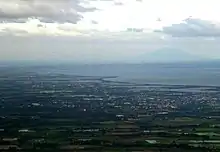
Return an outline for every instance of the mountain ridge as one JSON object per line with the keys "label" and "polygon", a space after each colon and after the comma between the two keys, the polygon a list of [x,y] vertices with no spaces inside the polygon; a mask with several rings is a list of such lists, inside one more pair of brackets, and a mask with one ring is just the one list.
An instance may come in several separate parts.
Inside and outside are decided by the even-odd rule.
{"label": "mountain ridge", "polygon": [[179,49],[167,48],[162,48],[164,49],[159,49],[149,53],[145,54],[141,57],[144,62],[167,62],[165,63],[174,62],[179,62],[196,61],[200,61],[207,60],[206,58],[202,57],[198,56],[200,55],[195,55]]}

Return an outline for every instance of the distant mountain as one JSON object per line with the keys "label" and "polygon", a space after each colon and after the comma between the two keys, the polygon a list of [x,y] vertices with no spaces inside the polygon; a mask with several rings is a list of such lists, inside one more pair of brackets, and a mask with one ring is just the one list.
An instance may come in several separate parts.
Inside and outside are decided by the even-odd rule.
{"label": "distant mountain", "polygon": [[149,62],[179,62],[196,61],[200,61],[205,60],[205,59],[199,56],[194,55],[189,53],[182,50],[175,49],[171,48],[163,48],[144,55],[142,58],[144,57],[144,60],[142,61]]}

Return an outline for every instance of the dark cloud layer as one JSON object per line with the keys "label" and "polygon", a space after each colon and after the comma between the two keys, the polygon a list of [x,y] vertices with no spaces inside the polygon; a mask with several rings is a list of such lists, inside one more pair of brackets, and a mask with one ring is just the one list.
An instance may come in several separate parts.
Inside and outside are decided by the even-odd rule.
{"label": "dark cloud layer", "polygon": [[161,32],[170,35],[174,37],[219,37],[220,35],[220,25],[217,25],[209,21],[198,19],[188,18],[182,23],[178,24],[174,24],[170,26],[165,27],[161,30],[155,32]]}
{"label": "dark cloud layer", "polygon": [[97,9],[93,7],[85,7],[80,4],[86,3],[86,1],[84,0],[6,0],[0,0],[0,21],[3,22],[24,22],[29,18],[37,18],[44,22],[64,22],[77,23],[80,19],[81,21],[82,17],[81,13],[94,11]]}

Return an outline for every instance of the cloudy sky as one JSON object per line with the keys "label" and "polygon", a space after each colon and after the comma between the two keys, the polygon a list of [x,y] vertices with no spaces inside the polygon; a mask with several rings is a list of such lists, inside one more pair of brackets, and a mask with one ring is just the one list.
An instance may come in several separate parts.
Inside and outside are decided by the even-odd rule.
{"label": "cloudy sky", "polygon": [[142,61],[144,56],[156,50],[170,49],[177,51],[184,51],[195,56],[210,58],[211,59],[220,58],[220,8],[220,0],[0,0],[0,60],[67,60],[83,62],[135,62]]}

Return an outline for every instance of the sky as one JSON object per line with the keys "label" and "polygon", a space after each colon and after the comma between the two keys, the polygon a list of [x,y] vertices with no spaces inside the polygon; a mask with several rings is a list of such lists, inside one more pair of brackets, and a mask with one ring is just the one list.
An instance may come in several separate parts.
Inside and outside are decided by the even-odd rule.
{"label": "sky", "polygon": [[220,59],[220,17],[219,19],[220,10],[218,7],[220,4],[220,0],[0,0],[0,60],[42,60],[88,62],[143,62],[149,53],[159,50],[183,51],[191,55],[203,58],[212,59]]}

